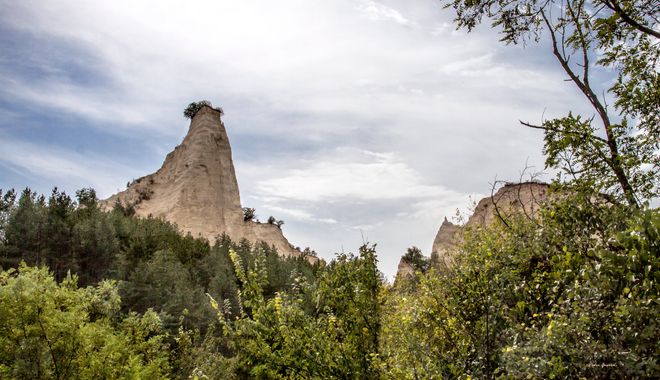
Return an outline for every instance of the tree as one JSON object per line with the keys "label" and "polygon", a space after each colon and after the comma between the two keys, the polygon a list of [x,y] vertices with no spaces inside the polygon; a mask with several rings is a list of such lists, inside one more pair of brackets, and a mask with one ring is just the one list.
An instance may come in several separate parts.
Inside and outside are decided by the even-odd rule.
{"label": "tree", "polygon": [[4,379],[58,379],[139,378],[166,378],[169,372],[168,357],[159,318],[152,310],[142,315],[134,314],[118,319],[120,300],[114,282],[103,282],[98,287],[82,289],[77,287],[75,276],[68,276],[59,285],[47,269],[22,266],[17,270],[0,271],[0,377]]}
{"label": "tree", "polygon": [[191,275],[189,271],[171,251],[163,250],[155,252],[149,261],[141,262],[124,285],[121,293],[126,305],[130,305],[131,311],[145,312],[151,308],[158,310],[165,327],[175,331],[178,326],[179,317],[185,314],[185,322],[189,325],[205,330],[212,318],[212,313],[204,295],[205,289],[199,286]]}
{"label": "tree", "polygon": [[256,220],[257,215],[256,217],[255,209],[253,208],[244,207],[243,209],[244,217],[244,221],[252,221]]}
{"label": "tree", "polygon": [[320,378],[324,379],[345,378],[356,378],[365,379],[378,378],[378,370],[376,366],[380,328],[380,304],[379,295],[382,279],[377,269],[374,247],[362,246],[359,255],[341,254],[323,270],[316,283],[308,283],[303,276],[295,276],[292,289],[278,292],[268,300],[264,292],[270,274],[266,269],[266,257],[258,252],[252,264],[247,266],[235,251],[230,252],[241,287],[239,292],[240,308],[240,317],[234,320],[226,318],[226,307],[211,298],[212,305],[217,311],[225,333],[236,353],[238,364],[239,378]]}
{"label": "tree", "polygon": [[281,229],[281,227],[284,223],[284,221],[282,220],[277,220],[275,217],[271,216],[270,216],[267,221],[268,224],[272,224],[277,226],[277,227]]}
{"label": "tree", "polygon": [[4,242],[5,236],[5,232],[9,218],[12,212],[16,205],[16,193],[14,189],[10,189],[3,194],[2,188],[0,191],[0,242]]}
{"label": "tree", "polygon": [[386,296],[381,341],[382,369],[386,378],[536,378],[657,378],[660,373],[657,363],[657,316],[660,310],[657,280],[660,246],[660,214],[655,210],[633,209],[625,205],[606,205],[590,202],[590,194],[567,194],[542,211],[539,220],[535,222],[521,216],[510,219],[507,226],[500,222],[475,230],[468,231],[451,268],[439,274],[432,269],[421,275],[415,292],[401,292],[394,286]]}
{"label": "tree", "polygon": [[220,113],[221,117],[225,113],[221,107],[213,107],[210,101],[206,100],[200,100],[202,101],[194,102],[190,103],[186,108],[183,113],[186,118],[191,119],[196,115],[199,110],[205,106],[212,108]]}
{"label": "tree", "polygon": [[93,208],[97,206],[97,198],[95,190],[92,188],[84,188],[76,191],[76,198],[80,207],[81,206],[88,208]]}
{"label": "tree", "polygon": [[48,243],[45,232],[46,220],[46,201],[43,195],[39,196],[28,187],[22,191],[18,201],[15,206],[10,207],[4,232],[4,245],[1,259],[3,267],[17,266],[22,260],[35,264],[45,264],[46,260],[43,254],[43,250]]}
{"label": "tree", "polygon": [[[457,27],[472,30],[485,17],[491,19],[494,27],[501,27],[502,42],[509,44],[539,42],[543,31],[549,35],[553,56],[593,109],[594,115],[575,115],[570,112],[565,117],[543,121],[541,125],[521,121],[524,126],[543,130],[545,135],[544,151],[547,156],[546,166],[560,169],[560,179],[577,187],[599,193],[608,193],[624,200],[627,204],[637,207],[645,200],[658,196],[658,176],[660,169],[660,157],[656,154],[660,147],[660,74],[658,67],[660,56],[660,39],[657,2],[652,0],[444,0],[446,6],[455,8]],[[616,73],[608,92],[614,100],[612,108],[608,104],[608,96],[602,95],[593,77],[594,64]]]}
{"label": "tree", "polygon": [[309,247],[305,247],[302,251],[303,255],[308,256],[317,257],[318,255],[318,253],[314,250]]}
{"label": "tree", "polygon": [[424,273],[429,267],[430,262],[428,258],[424,257],[421,251],[418,247],[413,246],[413,247],[408,248],[406,254],[403,255],[402,260],[411,265],[413,269],[417,272],[418,271]]}
{"label": "tree", "polygon": [[60,280],[65,277],[68,271],[78,272],[78,261],[72,249],[72,229],[73,221],[71,217],[75,209],[75,205],[73,201],[65,192],[60,192],[57,188],[53,188],[46,210],[46,223],[44,232],[48,239],[44,239],[45,243],[42,251],[45,256],[49,268],[54,272],[56,280]]}

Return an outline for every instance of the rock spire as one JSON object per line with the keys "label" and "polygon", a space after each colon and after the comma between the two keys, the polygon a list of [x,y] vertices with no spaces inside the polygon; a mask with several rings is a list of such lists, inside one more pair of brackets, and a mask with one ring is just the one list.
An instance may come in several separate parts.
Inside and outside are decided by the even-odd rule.
{"label": "rock spire", "polygon": [[464,226],[452,224],[445,218],[438,231],[433,243],[432,254],[437,255],[440,262],[450,266],[456,250],[461,241],[461,230],[488,226],[500,218],[508,219],[515,215],[521,216],[532,217],[536,215],[544,203],[548,201],[549,184],[537,182],[523,182],[525,183],[506,184],[490,197],[483,198],[478,203],[473,213]]}
{"label": "rock spire", "polygon": [[[289,243],[278,226],[250,221],[244,221],[230,145],[224,124],[221,120],[221,112],[208,106],[202,106],[192,118],[188,132],[182,143],[167,155],[161,168],[154,173],[140,178],[132,182],[127,189],[110,197],[102,203],[106,209],[112,208],[116,202],[134,207],[136,215],[140,217],[160,217],[177,225],[182,232],[206,238],[212,241],[224,232],[235,241],[246,239],[254,243],[263,241],[275,247],[281,256],[298,256],[303,254]],[[315,262],[317,258],[309,256],[310,261]]]}

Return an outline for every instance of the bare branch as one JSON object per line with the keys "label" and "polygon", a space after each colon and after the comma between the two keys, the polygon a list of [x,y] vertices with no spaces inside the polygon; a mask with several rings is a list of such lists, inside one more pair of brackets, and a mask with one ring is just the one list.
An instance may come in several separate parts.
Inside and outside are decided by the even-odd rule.
{"label": "bare branch", "polygon": [[510,229],[511,228],[505,217],[502,214],[497,202],[500,200],[495,200],[495,196],[496,192],[495,190],[498,184],[503,182],[496,179],[495,180],[492,185],[490,199],[495,211],[496,215],[501,222],[508,228]]}
{"label": "bare branch", "polygon": [[[517,187],[517,201],[520,203],[523,213],[528,220],[532,221],[535,225],[540,226],[540,225],[534,217],[532,213],[533,213],[533,204],[539,205],[535,197],[532,187],[531,183],[534,182],[535,176],[534,174],[530,174],[530,180],[526,182],[530,183],[530,196],[532,199],[532,203],[530,206],[531,208],[529,214],[528,212],[522,197],[522,186]],[[526,160],[525,167],[521,172],[519,178],[519,185],[525,183],[524,178],[527,171],[531,168],[528,163],[528,160]]]}
{"label": "bare branch", "polygon": [[607,144],[607,140],[604,139],[598,136],[586,133],[580,133],[572,131],[567,131],[562,129],[556,128],[540,125],[536,125],[526,122],[519,120],[519,123],[527,127],[547,131],[551,131],[564,134],[572,134],[582,138],[589,139],[593,139],[601,142]]}

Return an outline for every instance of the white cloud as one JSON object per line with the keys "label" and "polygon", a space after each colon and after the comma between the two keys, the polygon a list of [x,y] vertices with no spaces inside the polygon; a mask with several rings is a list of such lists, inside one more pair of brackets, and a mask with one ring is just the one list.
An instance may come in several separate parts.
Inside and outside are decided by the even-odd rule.
{"label": "white cloud", "polygon": [[275,177],[257,182],[256,191],[267,196],[274,196],[293,200],[314,202],[345,199],[364,200],[379,200],[426,197],[441,192],[441,188],[437,186],[426,185],[421,175],[396,158],[393,153],[380,153],[340,148],[325,157],[319,157],[305,167],[290,170]]}
{"label": "white cloud", "polygon": [[21,174],[47,180],[54,186],[60,186],[64,185],[72,191],[85,187],[92,187],[97,189],[97,194],[101,199],[109,196],[117,190],[116,186],[125,178],[135,178],[144,174],[133,168],[120,165],[105,158],[88,153],[84,154],[63,150],[59,148],[33,144],[5,137],[0,140],[0,149],[3,153],[0,157],[0,165],[4,166]]}
{"label": "white cloud", "polygon": [[397,10],[375,1],[368,0],[364,0],[358,7],[359,10],[363,12],[366,18],[373,21],[391,21],[403,26],[407,26],[412,23],[407,19]]}
{"label": "white cloud", "polygon": [[123,104],[118,102],[110,103],[105,99],[108,95],[107,91],[100,91],[65,83],[45,82],[35,87],[4,78],[0,78],[0,84],[9,92],[18,98],[29,99],[29,101],[49,108],[76,114],[95,121],[114,122],[119,126],[129,128],[139,124],[146,128],[153,127],[149,118],[149,112],[144,112],[138,109],[127,107]]}
{"label": "white cloud", "polygon": [[[55,0],[45,5],[41,2],[26,0],[12,7],[11,17],[3,21],[34,34],[66,41],[95,60],[94,67],[110,82],[103,86],[74,83],[67,77],[54,75],[42,81],[28,82],[18,80],[12,88],[17,97],[49,107],[91,118],[117,121],[117,130],[137,124],[146,129],[156,128],[167,133],[172,127],[170,120],[180,116],[180,108],[191,99],[206,97],[221,103],[227,100],[249,98],[258,102],[259,112],[283,113],[293,111],[325,118],[338,114],[373,119],[375,110],[396,113],[401,118],[410,93],[424,94],[430,101],[437,92],[449,97],[459,90],[467,99],[471,94],[489,93],[494,86],[517,84],[536,93],[541,100],[552,87],[534,77],[528,80],[531,72],[516,65],[503,66],[493,58],[494,45],[477,34],[466,39],[450,38],[439,41],[424,28],[394,30],[378,23],[364,22],[364,16],[402,23],[411,23],[395,9],[373,1],[360,1],[356,10],[354,1],[312,2],[288,0],[269,6],[254,3],[222,1],[185,3],[176,1],[163,1],[155,9],[149,2],[123,1],[85,3],[69,0]],[[436,120],[444,114],[435,107],[426,107],[424,114]],[[288,132],[287,125],[270,125],[263,133]],[[372,84],[366,91],[355,91],[353,84],[360,80]],[[459,69],[485,56],[490,58],[467,71]],[[384,95],[388,96],[386,109],[380,106]],[[428,1],[428,8],[440,7],[433,1]],[[333,128],[348,129],[350,125],[338,125]],[[225,107],[229,116],[235,110]],[[54,50],[51,54],[70,54]],[[401,2],[401,9],[410,6]]]}
{"label": "white cloud", "polygon": [[455,28],[451,23],[447,22],[443,22],[431,28],[431,35],[438,37],[440,36],[444,36],[450,33],[455,30]]}
{"label": "white cloud", "polygon": [[272,204],[266,204],[265,209],[266,210],[278,215],[284,215],[292,218],[299,221],[312,222],[317,222],[327,224],[335,224],[338,222],[331,218],[320,218],[316,217],[311,213],[305,210],[293,208],[294,207],[282,207]]}
{"label": "white cloud", "polygon": [[483,194],[466,194],[449,191],[445,191],[441,196],[437,196],[431,199],[422,200],[412,204],[412,215],[406,215],[413,219],[427,220],[436,222],[441,221],[446,217],[456,223],[461,224],[467,221],[467,219],[472,213],[475,202],[483,198]]}

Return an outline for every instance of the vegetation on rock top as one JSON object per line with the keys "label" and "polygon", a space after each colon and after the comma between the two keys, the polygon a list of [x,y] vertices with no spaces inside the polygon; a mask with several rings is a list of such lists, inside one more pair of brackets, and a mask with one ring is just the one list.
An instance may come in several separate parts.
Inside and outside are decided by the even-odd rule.
{"label": "vegetation on rock top", "polygon": [[206,100],[202,100],[197,102],[192,102],[185,108],[183,113],[186,118],[191,119],[205,106],[209,107],[219,112],[220,116],[224,115],[224,111],[223,111],[222,107],[213,107],[210,101]]}

